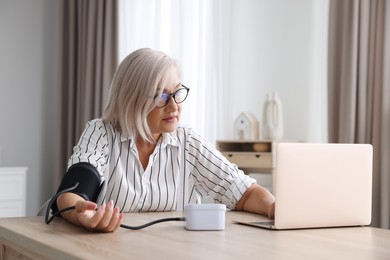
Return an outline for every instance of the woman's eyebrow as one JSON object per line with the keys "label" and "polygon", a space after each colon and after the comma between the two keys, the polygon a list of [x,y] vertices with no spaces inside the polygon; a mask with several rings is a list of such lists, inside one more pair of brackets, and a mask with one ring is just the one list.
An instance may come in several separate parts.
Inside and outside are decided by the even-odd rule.
{"label": "woman's eyebrow", "polygon": [[175,91],[179,89],[180,89],[180,88],[182,84],[181,82],[176,85],[175,86],[173,91]]}
{"label": "woman's eyebrow", "polygon": [[[177,90],[181,87],[182,83],[181,82],[176,85],[175,86],[173,89],[173,92]],[[167,88],[163,88],[165,89],[162,89],[162,93],[163,92],[168,93],[167,90]],[[157,92],[159,92],[161,89],[162,88],[157,88],[156,91]]]}

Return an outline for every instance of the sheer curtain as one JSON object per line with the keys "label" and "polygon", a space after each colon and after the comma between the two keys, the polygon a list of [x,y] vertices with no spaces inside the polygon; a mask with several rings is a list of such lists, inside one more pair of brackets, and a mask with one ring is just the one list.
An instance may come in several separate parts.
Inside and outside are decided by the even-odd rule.
{"label": "sheer curtain", "polygon": [[373,218],[372,225],[384,228],[390,228],[390,144],[389,140],[390,132],[390,79],[389,75],[390,61],[390,2],[382,0],[373,0],[369,1],[361,0],[347,0],[343,1],[330,0],[329,31],[329,64],[328,68],[329,74],[329,142],[366,143],[371,143],[374,149],[373,186]]}
{"label": "sheer curtain", "polygon": [[175,0],[168,0],[164,1],[154,0],[135,1],[119,0],[119,57],[120,61],[129,53],[139,48],[147,47],[162,51],[177,60],[181,68],[182,83],[191,89],[189,97],[183,105],[181,123],[193,127],[206,138],[213,143],[222,131],[223,117],[217,114],[223,104],[222,92],[224,84],[222,74],[224,59],[222,41],[227,37],[225,28],[226,12],[230,6],[228,1],[220,0],[216,1],[202,0],[197,1]]}

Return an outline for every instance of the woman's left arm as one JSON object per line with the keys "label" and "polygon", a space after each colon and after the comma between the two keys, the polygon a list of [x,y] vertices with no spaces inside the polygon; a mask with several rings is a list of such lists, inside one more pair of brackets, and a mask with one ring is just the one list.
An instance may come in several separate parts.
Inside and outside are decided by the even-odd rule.
{"label": "woman's left arm", "polygon": [[267,189],[255,183],[253,183],[243,195],[239,201],[236,206],[236,210],[240,210],[249,212],[254,213],[265,215],[272,219],[274,218],[275,202],[275,198]]}

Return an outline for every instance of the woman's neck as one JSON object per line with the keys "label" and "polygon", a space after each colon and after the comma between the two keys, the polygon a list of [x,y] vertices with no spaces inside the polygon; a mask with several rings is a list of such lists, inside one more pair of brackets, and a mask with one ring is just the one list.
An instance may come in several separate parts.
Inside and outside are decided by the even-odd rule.
{"label": "woman's neck", "polygon": [[144,169],[144,171],[147,167],[149,160],[150,155],[152,154],[156,146],[158,139],[153,143],[148,142],[144,140],[138,138],[136,142],[136,144],[138,152],[139,159]]}

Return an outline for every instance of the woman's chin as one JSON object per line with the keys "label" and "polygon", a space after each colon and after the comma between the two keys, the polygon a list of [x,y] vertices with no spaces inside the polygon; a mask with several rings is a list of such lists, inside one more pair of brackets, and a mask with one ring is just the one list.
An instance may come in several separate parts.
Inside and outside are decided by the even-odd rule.
{"label": "woman's chin", "polygon": [[165,125],[163,128],[163,132],[165,132],[169,133],[175,131],[177,128],[177,123],[172,123],[174,124]]}

